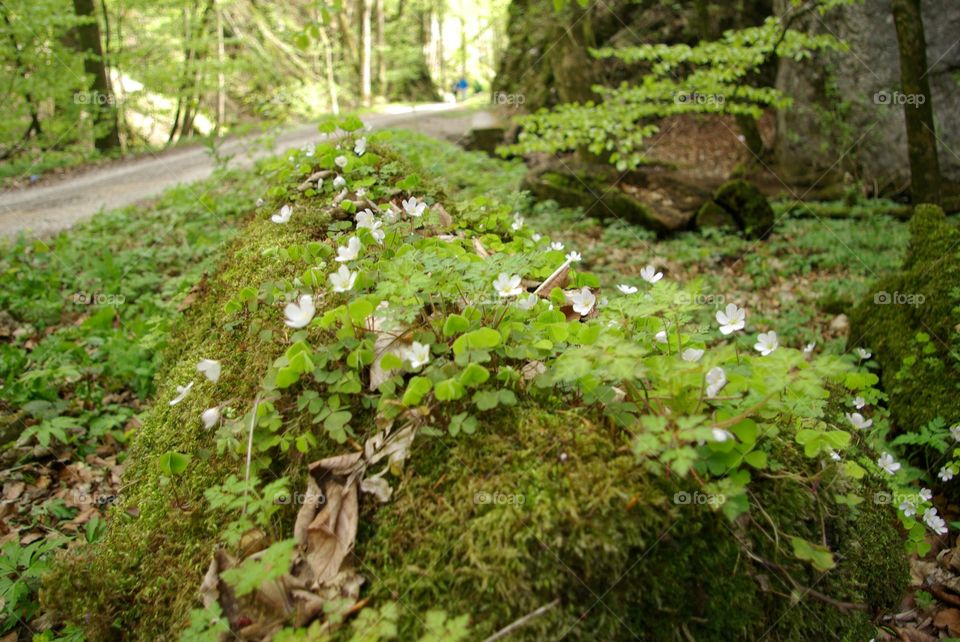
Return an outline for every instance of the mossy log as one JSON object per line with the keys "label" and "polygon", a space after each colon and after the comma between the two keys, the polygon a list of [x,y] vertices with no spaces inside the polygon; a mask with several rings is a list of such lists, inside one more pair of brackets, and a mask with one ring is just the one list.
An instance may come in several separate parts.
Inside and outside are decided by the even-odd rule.
{"label": "mossy log", "polygon": [[[558,604],[516,631],[512,639],[647,640],[816,639],[867,640],[876,633],[870,618],[897,604],[906,581],[906,563],[891,506],[866,500],[855,512],[840,504],[852,481],[799,452],[789,424],[771,439],[771,455],[782,468],[756,477],[750,488],[766,512],[731,521],[711,506],[683,500],[697,489],[692,482],[653,473],[633,456],[626,435],[588,409],[522,396],[510,411],[484,413],[473,435],[419,437],[389,503],[379,504],[363,495],[353,564],[367,580],[363,595],[372,607],[390,600],[402,603],[398,639],[415,639],[424,631],[420,614],[433,607],[471,616],[472,639],[483,639],[545,604]],[[218,396],[253,400],[266,370],[285,347],[271,338],[287,332],[273,307],[252,308],[247,324],[224,323],[224,304],[245,287],[299,276],[269,248],[327,240],[332,210],[318,199],[303,199],[289,224],[276,225],[261,211],[232,245],[219,271],[205,282],[184,315],[159,382],[157,400],[131,447],[122,492],[111,510],[107,534],[94,544],[71,548],[46,579],[41,599],[58,617],[79,624],[92,640],[177,640],[199,600],[198,590],[223,529],[218,515],[206,509],[203,491],[242,470],[242,460],[217,453],[213,437],[197,420],[213,400],[212,383],[202,380],[179,405],[168,405],[177,384],[192,379],[199,359],[223,354]],[[837,567],[824,574],[792,556],[786,535],[821,542],[835,552]],[[170,450],[195,454],[189,468],[172,484],[162,485],[158,457]],[[302,485],[309,459],[291,449],[270,468]],[[379,180],[397,181],[400,156],[382,148]],[[309,458],[339,454],[350,448],[322,436]],[[422,191],[452,212],[458,211],[450,198],[427,184]],[[880,486],[869,475],[858,491],[870,498]],[[286,530],[293,528],[294,508],[276,514]],[[853,447],[845,452],[852,460],[868,454]]]}
{"label": "mossy log", "polygon": [[775,214],[768,200],[754,184],[742,179],[735,179],[725,183],[718,188],[712,199],[703,205],[697,214],[697,226],[702,227],[729,227],[738,229],[751,238],[765,238],[774,230]]}

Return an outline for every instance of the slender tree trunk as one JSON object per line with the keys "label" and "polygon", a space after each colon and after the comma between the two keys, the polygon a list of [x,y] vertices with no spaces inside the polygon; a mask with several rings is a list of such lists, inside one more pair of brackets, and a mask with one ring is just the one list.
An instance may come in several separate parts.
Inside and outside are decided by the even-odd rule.
{"label": "slender tree trunk", "polygon": [[72,0],[76,17],[84,19],[84,23],[76,27],[78,45],[84,59],[84,72],[93,77],[89,105],[94,116],[95,134],[95,147],[102,152],[120,147],[115,99],[111,90],[104,60],[99,27],[93,0]]}
{"label": "slender tree trunk", "polygon": [[372,53],[373,49],[372,42],[372,0],[362,0],[361,27],[361,38],[362,42],[361,55],[361,96],[363,104],[369,106],[372,101]]}
{"label": "slender tree trunk", "polygon": [[941,200],[941,179],[930,89],[927,71],[926,46],[920,0],[892,0],[892,10],[898,38],[902,92],[905,99],[903,104],[905,117],[911,178],[911,192],[914,203],[930,203],[939,204]]}
{"label": "slender tree trunk", "polygon": [[216,3],[215,10],[216,26],[217,48],[217,92],[216,123],[216,135],[219,136],[226,120],[226,84],[224,67],[225,65],[225,49],[223,15],[219,3]]}
{"label": "slender tree trunk", "polygon": [[387,96],[387,69],[386,56],[385,33],[385,23],[384,0],[376,0],[376,42],[377,82],[379,95],[383,96]]}

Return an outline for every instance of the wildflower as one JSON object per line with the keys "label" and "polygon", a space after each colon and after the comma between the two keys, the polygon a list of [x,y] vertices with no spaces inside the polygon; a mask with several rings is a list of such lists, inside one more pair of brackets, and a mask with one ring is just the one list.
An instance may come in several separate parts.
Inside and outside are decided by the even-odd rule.
{"label": "wildflower", "polygon": [[278,213],[271,216],[271,221],[278,224],[283,224],[287,223],[290,219],[292,215],[292,206],[288,205],[284,205]]}
{"label": "wildflower", "polygon": [[691,362],[697,362],[701,359],[705,352],[704,349],[687,348],[681,352],[681,357],[684,361]]}
{"label": "wildflower", "polygon": [[191,389],[194,384],[192,381],[185,386],[176,386],[177,396],[169,402],[169,406],[173,406],[181,402],[187,395]]}
{"label": "wildflower", "polygon": [[916,514],[916,507],[910,500],[905,500],[900,504],[899,508],[903,513],[907,517],[911,517]]}
{"label": "wildflower", "polygon": [[899,468],[900,470],[901,464],[896,462],[891,454],[884,452],[876,462],[879,467],[890,475],[894,475]]}
{"label": "wildflower", "polygon": [[514,213],[514,219],[511,225],[511,230],[518,231],[522,229],[524,224],[524,218],[518,213]]}
{"label": "wildflower", "polygon": [[430,360],[430,348],[429,344],[424,344],[414,341],[405,353],[405,357],[414,369],[418,369],[427,364]]}
{"label": "wildflower", "polygon": [[339,189],[345,187],[347,183],[345,178],[339,175],[334,178],[333,184],[334,188]]}
{"label": "wildflower", "polygon": [[580,252],[572,251],[566,255],[565,259],[570,262],[580,262],[582,259]]}
{"label": "wildflower", "polygon": [[341,265],[338,271],[329,275],[329,278],[333,286],[334,292],[346,292],[352,289],[359,272],[352,272],[345,265]]}
{"label": "wildflower", "polygon": [[725,429],[713,428],[712,431],[712,435],[714,440],[721,443],[733,438],[734,437],[732,433]]}
{"label": "wildflower", "polygon": [[757,342],[754,346],[755,349],[760,352],[762,356],[767,356],[778,348],[778,338],[776,332],[772,331],[759,334],[757,338]]}
{"label": "wildflower", "polygon": [[858,396],[853,399],[853,404],[857,410],[864,408],[863,407],[867,404],[863,397]]}
{"label": "wildflower", "polygon": [[638,291],[637,287],[626,284],[617,284],[617,289],[626,295],[630,295],[635,293]]}
{"label": "wildflower", "polygon": [[536,243],[537,243],[542,239],[542,235],[539,233],[534,233],[531,238]]}
{"label": "wildflower", "polygon": [[356,188],[355,193],[358,198],[360,197],[364,197],[366,193],[366,189],[362,188]]}
{"label": "wildflower", "polygon": [[335,260],[338,262],[348,262],[356,259],[357,258],[362,247],[360,240],[356,237],[352,235],[345,246],[338,247],[338,255]]}
{"label": "wildflower", "polygon": [[725,372],[721,367],[712,367],[706,374],[705,378],[707,385],[706,390],[706,394],[708,398],[716,397],[719,392],[727,383]]}
{"label": "wildflower", "polygon": [[357,156],[361,156],[365,153],[366,149],[367,139],[364,137],[360,137],[355,143],[354,147],[354,151]]}
{"label": "wildflower", "polygon": [[806,354],[811,354],[815,348],[816,346],[816,342],[812,342],[807,344],[806,345],[803,349],[803,353]]}
{"label": "wildflower", "polygon": [[952,468],[948,466],[945,466],[939,471],[938,476],[942,481],[946,482],[952,480],[955,474]]}
{"label": "wildflower", "polygon": [[309,143],[300,149],[305,153],[305,156],[309,157],[313,157],[315,154],[315,146],[313,143]]}
{"label": "wildflower", "polygon": [[520,285],[521,281],[521,277],[517,275],[510,276],[505,273],[500,273],[498,277],[493,281],[493,286],[500,297],[509,297],[516,296],[522,293],[523,289]]}
{"label": "wildflower", "polygon": [[645,281],[651,284],[655,283],[662,279],[664,273],[660,272],[657,272],[652,265],[648,265],[640,270],[640,277]]}
{"label": "wildflower", "polygon": [[715,317],[720,326],[720,330],[723,335],[728,335],[745,327],[745,310],[733,303],[729,303],[723,311],[717,311]]}
{"label": "wildflower", "polygon": [[839,453],[832,449],[829,449],[829,454],[832,460],[837,461],[841,461],[841,457]]}
{"label": "wildflower", "polygon": [[580,291],[576,291],[569,296],[573,304],[573,310],[582,316],[589,314],[593,308],[596,302],[596,298],[589,287],[584,286]]}
{"label": "wildflower", "polygon": [[221,414],[219,407],[213,407],[204,411],[201,415],[201,419],[206,429],[209,429],[219,422]]}
{"label": "wildflower", "polygon": [[856,348],[856,353],[861,360],[866,360],[871,359],[872,353],[862,348]]}
{"label": "wildflower", "polygon": [[345,156],[341,155],[336,157],[334,161],[336,165],[342,169],[348,164],[348,160]]}
{"label": "wildflower", "polygon": [[932,500],[933,494],[931,490],[927,488],[920,488],[919,495],[923,500],[928,502]]}
{"label": "wildflower", "polygon": [[854,413],[846,413],[846,416],[849,422],[856,428],[862,430],[870,428],[872,425],[872,419],[865,419],[861,413],[856,412]]}
{"label": "wildflower", "polygon": [[262,207],[265,203],[264,199],[262,198],[258,198],[255,203],[255,206],[258,208]]}
{"label": "wildflower", "polygon": [[369,229],[372,236],[378,243],[382,243],[385,237],[385,232],[382,228],[382,222],[376,219],[375,215],[367,208],[357,213],[355,217],[357,228],[365,228]]}
{"label": "wildflower", "polygon": [[551,250],[558,251],[562,251],[564,248],[564,244],[560,242],[552,242],[550,246]]}
{"label": "wildflower", "polygon": [[410,199],[402,200],[402,205],[405,212],[412,217],[419,218],[423,214],[426,207],[426,202],[418,202],[417,197],[411,197]]}
{"label": "wildflower", "polygon": [[667,338],[667,334],[665,330],[661,330],[655,334],[655,340],[659,343],[666,344],[668,340]]}
{"label": "wildflower", "polygon": [[525,297],[520,298],[517,302],[517,307],[524,311],[528,311],[534,308],[539,300],[539,298],[536,294],[530,293]]}
{"label": "wildflower", "polygon": [[286,318],[285,323],[288,327],[295,328],[302,328],[307,326],[313,318],[315,314],[315,306],[311,295],[302,295],[299,300],[299,303],[290,303],[285,306],[284,313]]}
{"label": "wildflower", "polygon": [[221,371],[221,366],[218,361],[207,359],[202,359],[196,366],[197,371],[204,374],[209,381],[216,383],[220,377]]}
{"label": "wildflower", "polygon": [[960,442],[960,423],[951,426],[949,430],[952,438],[956,441]]}
{"label": "wildflower", "polygon": [[936,507],[930,507],[924,511],[923,518],[924,523],[934,532],[939,535],[945,535],[948,531],[945,520],[938,515]]}

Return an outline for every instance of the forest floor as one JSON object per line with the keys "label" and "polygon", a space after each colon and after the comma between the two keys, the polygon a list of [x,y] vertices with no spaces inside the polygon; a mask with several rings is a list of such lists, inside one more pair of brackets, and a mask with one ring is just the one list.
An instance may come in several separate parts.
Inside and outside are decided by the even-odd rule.
{"label": "forest floor", "polygon": [[[118,208],[155,197],[168,188],[207,179],[218,165],[207,146],[194,145],[132,159],[117,161],[67,174],[64,178],[45,185],[0,191],[0,237],[11,237],[22,231],[38,236],[47,236],[68,228],[100,211]],[[477,110],[450,103],[432,103],[400,108],[364,116],[364,122],[372,129],[403,127],[441,138],[454,140],[469,131],[478,117]],[[261,135],[239,137],[225,141],[216,152],[222,158],[231,157],[230,166],[244,168],[261,158],[317,142],[323,138],[313,123],[289,129],[278,134],[269,147]]]}

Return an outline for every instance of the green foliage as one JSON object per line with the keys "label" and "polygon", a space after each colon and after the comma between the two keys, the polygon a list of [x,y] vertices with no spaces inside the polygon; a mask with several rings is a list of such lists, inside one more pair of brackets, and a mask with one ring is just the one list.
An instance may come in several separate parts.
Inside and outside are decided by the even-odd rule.
{"label": "green foliage", "polygon": [[63,545],[64,539],[51,538],[39,540],[23,547],[16,539],[6,542],[0,551],[0,601],[4,618],[0,628],[0,632],[6,633],[22,622],[30,621],[38,612],[39,605],[36,599],[36,591],[39,586],[41,577],[49,568],[49,554]]}

